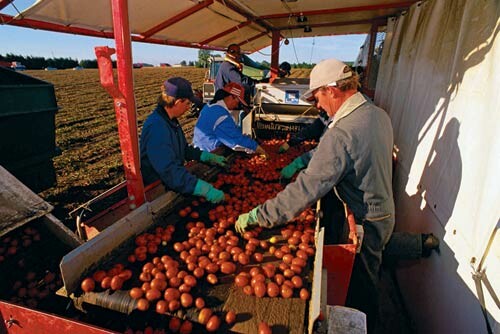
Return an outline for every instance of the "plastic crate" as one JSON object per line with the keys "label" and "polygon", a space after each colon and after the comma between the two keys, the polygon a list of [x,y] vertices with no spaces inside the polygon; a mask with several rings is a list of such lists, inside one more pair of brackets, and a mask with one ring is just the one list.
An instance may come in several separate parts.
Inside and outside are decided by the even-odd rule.
{"label": "plastic crate", "polygon": [[52,164],[52,158],[56,154],[55,137],[55,114],[58,109],[53,85],[38,79],[4,68],[0,68],[0,164],[8,170],[34,191],[38,192],[52,186],[55,182],[55,173]]}

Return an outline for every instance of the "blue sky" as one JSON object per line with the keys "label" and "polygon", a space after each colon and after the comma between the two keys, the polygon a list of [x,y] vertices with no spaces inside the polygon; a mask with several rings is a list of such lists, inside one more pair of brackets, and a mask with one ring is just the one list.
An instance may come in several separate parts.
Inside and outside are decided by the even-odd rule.
{"label": "blue sky", "polygon": [[[5,25],[0,25],[0,54],[13,53],[25,56],[58,57],[70,57],[78,60],[95,58],[94,46],[113,46],[113,40],[109,39],[86,37],[61,33],[57,33]],[[323,59],[332,57],[346,61],[353,61],[356,57],[360,47],[364,42],[366,35],[348,35],[339,36],[291,39],[289,45],[282,44],[280,51],[280,61],[287,61],[291,63],[311,62],[316,63]],[[133,61],[155,64],[166,63],[176,64],[183,60],[189,61],[197,59],[198,49],[165,46],[142,43],[132,43]],[[251,58],[257,61],[270,60],[271,49],[269,47],[252,54]],[[20,12],[35,1],[29,0],[15,0],[14,4]],[[7,5],[1,12],[5,14],[16,15],[16,9],[11,5]]]}

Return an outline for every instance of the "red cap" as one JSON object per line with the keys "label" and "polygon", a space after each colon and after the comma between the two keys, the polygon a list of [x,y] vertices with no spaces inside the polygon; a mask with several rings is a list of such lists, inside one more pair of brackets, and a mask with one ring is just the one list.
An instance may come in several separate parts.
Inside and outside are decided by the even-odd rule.
{"label": "red cap", "polygon": [[243,105],[248,106],[244,99],[244,87],[241,85],[235,82],[230,82],[224,86],[223,90],[232,95],[236,96]]}

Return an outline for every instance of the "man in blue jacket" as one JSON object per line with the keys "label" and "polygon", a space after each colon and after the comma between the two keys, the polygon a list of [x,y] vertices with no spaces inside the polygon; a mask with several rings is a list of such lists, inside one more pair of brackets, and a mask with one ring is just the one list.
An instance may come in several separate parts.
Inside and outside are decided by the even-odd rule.
{"label": "man in blue jacket", "polygon": [[223,89],[227,84],[232,82],[237,83],[243,86],[246,92],[245,101],[249,102],[254,90],[255,82],[253,79],[247,76],[243,75],[243,65],[241,62],[241,50],[239,45],[235,44],[232,44],[228,46],[224,60],[220,66],[217,73],[214,84],[216,93],[219,89]]}
{"label": "man in blue jacket", "polygon": [[183,78],[176,77],[166,80],[162,86],[162,92],[158,99],[158,105],[144,123],[140,139],[141,172],[146,185],[160,179],[167,189],[184,194],[191,194],[204,197],[213,204],[224,200],[224,193],[203,180],[199,179],[188,172],[184,165],[186,161],[195,160],[225,166],[226,161],[224,157],[202,151],[187,144],[185,136],[181,126],[177,119],[187,111],[196,100],[193,93],[190,82]]}
{"label": "man in blue jacket", "polygon": [[195,127],[193,141],[194,146],[209,152],[223,145],[235,151],[242,151],[249,154],[255,153],[265,155],[267,154],[258,143],[248,136],[244,135],[233,119],[230,110],[238,110],[239,104],[247,105],[244,99],[244,89],[240,84],[232,82],[227,84],[221,89],[217,91],[212,101],[203,107]]}

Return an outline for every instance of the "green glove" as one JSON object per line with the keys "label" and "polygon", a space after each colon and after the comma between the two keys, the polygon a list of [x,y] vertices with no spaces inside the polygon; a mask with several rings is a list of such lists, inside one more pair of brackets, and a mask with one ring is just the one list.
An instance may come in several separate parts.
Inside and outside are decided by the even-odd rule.
{"label": "green glove", "polygon": [[210,184],[204,180],[198,179],[194,190],[193,195],[205,197],[209,202],[213,203],[217,203],[223,201],[225,198],[224,192],[221,191],[215,188]]}
{"label": "green glove", "polygon": [[235,228],[238,233],[242,234],[247,230],[251,229],[253,227],[258,225],[257,218],[257,212],[258,208],[256,207],[253,209],[248,213],[243,214],[238,217],[238,219],[235,224]]}
{"label": "green glove", "polygon": [[288,165],[281,170],[281,176],[288,179],[292,177],[296,172],[306,167],[306,165],[303,161],[301,157],[299,155],[299,157],[295,159]]}
{"label": "green glove", "polygon": [[290,147],[286,141],[285,143],[280,146],[278,151],[279,153],[283,153],[287,151],[288,151],[288,150]]}
{"label": "green glove", "polygon": [[203,162],[207,162],[218,165],[224,167],[226,166],[227,161],[225,157],[207,152],[206,151],[202,151],[200,158],[201,161]]}

